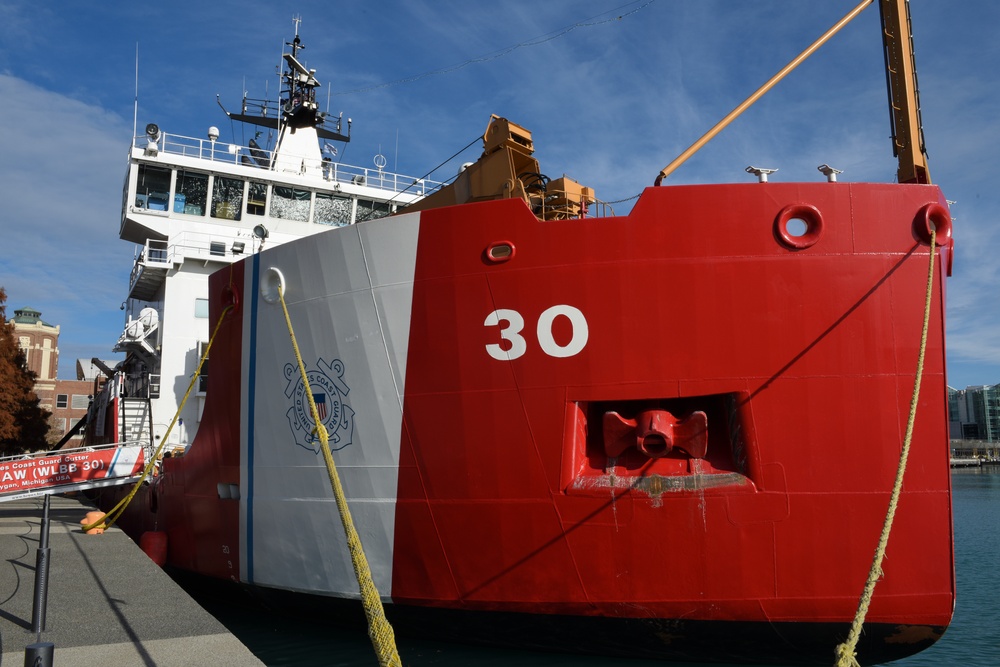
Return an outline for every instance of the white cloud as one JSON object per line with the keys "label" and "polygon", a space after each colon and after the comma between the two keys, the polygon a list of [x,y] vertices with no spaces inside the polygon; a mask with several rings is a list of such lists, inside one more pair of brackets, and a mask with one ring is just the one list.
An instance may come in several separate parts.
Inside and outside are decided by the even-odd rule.
{"label": "white cloud", "polygon": [[[121,196],[130,128],[118,117],[98,108],[46,90],[9,75],[0,73],[0,98],[9,102],[0,106],[0,145],[4,146],[5,159],[0,162],[0,182],[3,186],[2,237],[0,248],[0,280],[8,294],[8,312],[25,305],[41,310],[44,321],[61,325],[60,346],[79,350],[80,355],[106,357],[119,332],[121,317],[118,307],[127,284],[129,267],[128,246],[117,239]],[[73,377],[73,361],[64,354],[60,376]]]}

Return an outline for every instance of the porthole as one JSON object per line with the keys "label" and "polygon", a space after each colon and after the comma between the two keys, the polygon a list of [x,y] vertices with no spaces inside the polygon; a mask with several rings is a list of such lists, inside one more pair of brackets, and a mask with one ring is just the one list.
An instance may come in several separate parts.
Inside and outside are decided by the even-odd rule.
{"label": "porthole", "polygon": [[515,247],[511,242],[505,241],[501,241],[490,244],[485,251],[485,256],[486,260],[492,263],[502,263],[508,261],[514,257],[515,253]]}

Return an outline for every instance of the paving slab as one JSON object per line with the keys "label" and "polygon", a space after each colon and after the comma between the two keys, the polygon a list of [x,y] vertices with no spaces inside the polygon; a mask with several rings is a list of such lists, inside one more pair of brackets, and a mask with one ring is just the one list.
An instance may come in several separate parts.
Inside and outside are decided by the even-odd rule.
{"label": "paving slab", "polygon": [[53,665],[78,667],[149,666],[165,667],[216,664],[239,667],[258,667],[264,665],[216,619],[202,608],[116,526],[101,535],[84,535],[79,521],[94,507],[82,497],[51,496],[49,546],[51,550],[45,630],[39,636],[31,631],[35,567],[43,509],[43,498],[36,498],[0,503],[0,667],[22,667],[26,647],[39,641],[55,644]]}

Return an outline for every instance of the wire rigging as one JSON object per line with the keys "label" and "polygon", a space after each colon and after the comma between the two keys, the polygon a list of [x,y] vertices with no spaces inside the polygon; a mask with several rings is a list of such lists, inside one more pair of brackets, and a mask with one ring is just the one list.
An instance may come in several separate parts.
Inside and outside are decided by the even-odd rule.
{"label": "wire rigging", "polygon": [[[468,149],[483,138],[478,136],[471,141],[471,142],[418,179],[415,179],[412,183],[402,190],[398,192],[390,199],[385,204],[391,203],[400,195],[407,191],[416,184],[421,182],[426,179],[432,174]],[[444,182],[446,184],[455,177],[451,178]]]}
{"label": "wire rigging", "polygon": [[[621,20],[639,12],[651,5],[657,0],[647,0],[642,5],[624,13],[606,19],[596,20],[601,16],[610,12],[606,12],[555,31],[482,56],[472,58],[458,64],[442,68],[380,84],[344,91],[338,91],[336,95],[344,95],[365,93],[380,89],[409,83],[433,76],[449,73],[477,63],[483,63],[498,59],[522,48],[537,46],[561,37],[579,28],[594,27]],[[616,12],[637,2],[630,2],[609,11]]]}

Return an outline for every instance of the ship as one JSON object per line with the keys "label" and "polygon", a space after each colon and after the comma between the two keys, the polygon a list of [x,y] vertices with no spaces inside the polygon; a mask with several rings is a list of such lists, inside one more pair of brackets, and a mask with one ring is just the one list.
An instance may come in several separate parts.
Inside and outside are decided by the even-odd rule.
{"label": "ship", "polygon": [[[839,182],[831,167],[816,182],[779,183],[756,168],[757,182],[670,186],[665,168],[625,215],[615,215],[587,185],[542,174],[529,129],[499,115],[488,119],[481,157],[447,183],[349,167],[323,157],[322,142],[348,140],[341,123],[317,109],[315,73],[297,60],[298,32],[285,58],[287,88],[274,108],[248,104],[228,117],[276,132],[275,144],[236,145],[177,138],[152,125],[131,144],[120,237],[139,246],[127,301],[131,311],[117,349],[127,353],[94,403],[90,437],[102,442],[144,441],[156,466],[117,520],[136,540],[158,534],[166,566],[296,605],[357,608],[362,596],[331,476],[336,475],[387,618],[400,630],[465,641],[680,661],[830,664],[835,647],[848,637],[886,520],[902,451],[908,461],[877,587],[869,598],[856,650],[866,663],[898,659],[930,647],[948,628],[955,602],[945,371],[944,286],[953,260],[949,203],[929,178],[916,98],[907,3],[881,0],[898,183]],[[104,491],[98,502],[115,508],[124,492]],[[329,476],[324,447],[337,464]]]}

